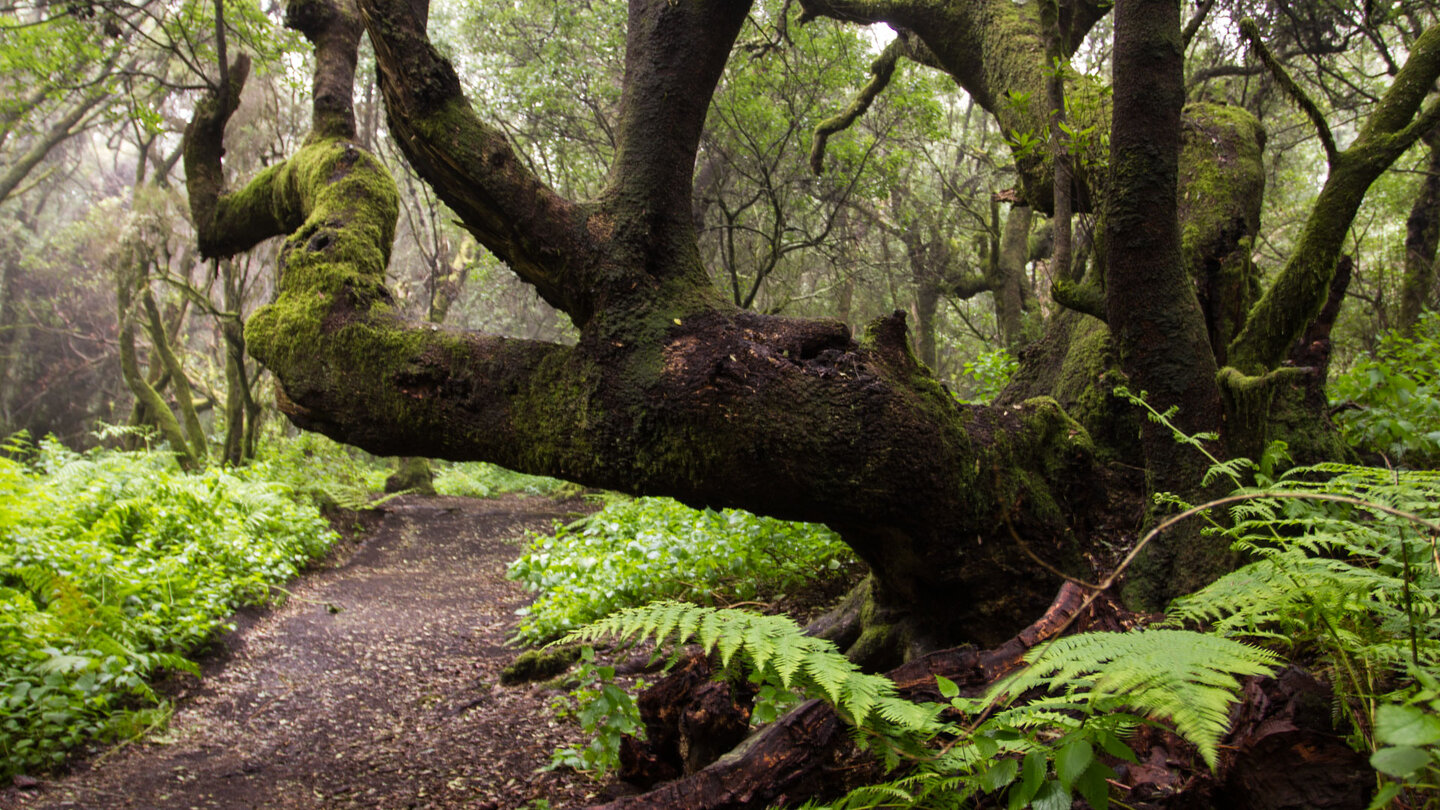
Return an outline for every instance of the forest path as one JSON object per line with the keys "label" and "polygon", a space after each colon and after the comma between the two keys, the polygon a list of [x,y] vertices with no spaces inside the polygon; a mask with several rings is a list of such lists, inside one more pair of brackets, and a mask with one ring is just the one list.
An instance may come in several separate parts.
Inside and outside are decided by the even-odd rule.
{"label": "forest path", "polygon": [[528,595],[504,576],[505,564],[519,554],[518,537],[527,529],[549,530],[553,519],[573,516],[575,505],[515,496],[491,500],[406,496],[389,501],[364,533],[292,585],[294,597],[275,610],[240,617],[241,628],[220,639],[224,649],[207,662],[202,682],[187,678],[168,730],[158,740],[144,741],[77,764],[69,774],[43,780],[36,790],[0,790],[0,807],[96,810],[143,808],[150,810],[300,808],[518,808],[542,797],[561,807],[584,798],[593,783],[572,774],[535,773],[558,745],[577,742],[578,728],[553,723],[546,708],[550,694],[534,686],[500,687],[499,671],[516,653],[503,645]]}

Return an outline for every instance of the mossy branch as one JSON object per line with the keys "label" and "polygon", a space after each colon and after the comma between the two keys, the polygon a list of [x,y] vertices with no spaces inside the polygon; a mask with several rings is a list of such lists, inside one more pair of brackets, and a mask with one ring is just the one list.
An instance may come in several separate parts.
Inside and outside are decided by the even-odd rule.
{"label": "mossy branch", "polygon": [[200,424],[190,383],[173,349],[154,298],[147,286],[141,292],[141,301],[146,314],[147,330],[152,346],[175,385],[175,398],[180,410],[191,454],[198,461],[202,462],[207,456],[207,440],[203,429]]}
{"label": "mossy branch", "polygon": [[1254,52],[1272,74],[1284,93],[1305,113],[1315,127],[1325,152],[1328,164],[1333,168],[1338,160],[1339,152],[1333,135],[1323,115],[1316,104],[1289,74],[1263,42],[1258,26],[1253,19],[1247,17],[1241,21],[1240,26],[1242,35]]}
{"label": "mossy branch", "polygon": [[1227,351],[1230,363],[1247,374],[1256,375],[1278,366],[1326,301],[1344,239],[1371,184],[1423,134],[1440,123],[1440,103],[1432,103],[1417,113],[1440,73],[1440,24],[1427,29],[1412,45],[1409,58],[1367,120],[1355,141],[1332,160],[1331,170],[1304,227],[1300,239],[1281,272],[1247,317],[1244,326]]}
{"label": "mossy branch", "polygon": [[119,358],[124,382],[172,448],[182,469],[191,470],[200,466],[199,460],[191,450],[189,442],[174,413],[154,385],[140,372],[135,343],[135,318],[137,314],[134,304],[133,293],[138,278],[143,276],[143,258],[140,247],[133,236],[122,245],[116,257],[114,274],[119,318]]}
{"label": "mossy branch", "polygon": [[1215,4],[1217,0],[1202,0],[1195,13],[1185,27],[1182,33],[1182,49],[1187,50]]}
{"label": "mossy branch", "polygon": [[824,153],[829,137],[848,128],[866,112],[877,97],[889,84],[894,74],[904,41],[898,38],[891,42],[873,62],[870,68],[871,78],[866,85],[844,110],[819,124],[814,133],[808,162],[813,173],[817,175],[822,174]]}
{"label": "mossy branch", "polygon": [[1094,284],[1076,282],[1068,278],[1058,277],[1052,282],[1050,291],[1053,300],[1067,308],[1097,318],[1103,322],[1107,320],[1107,306],[1105,292]]}

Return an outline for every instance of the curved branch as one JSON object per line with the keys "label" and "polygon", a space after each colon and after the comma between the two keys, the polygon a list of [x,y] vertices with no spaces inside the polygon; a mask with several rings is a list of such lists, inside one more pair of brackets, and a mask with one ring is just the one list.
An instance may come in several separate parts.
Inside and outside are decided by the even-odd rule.
{"label": "curved branch", "polygon": [[896,68],[898,58],[904,46],[904,40],[897,36],[871,64],[870,71],[872,78],[844,110],[820,123],[814,132],[809,159],[809,165],[813,174],[818,175],[822,174],[824,153],[829,137],[848,128],[866,112],[877,97],[889,84]]}
{"label": "curved branch", "polygon": [[583,323],[594,309],[583,281],[581,266],[598,245],[593,233],[604,233],[603,222],[589,229],[589,212],[557,194],[526,168],[500,130],[483,122],[468,104],[453,67],[434,49],[425,32],[425,21],[409,0],[363,0],[360,11],[376,53],[380,84],[392,136],[407,160],[456,214],[480,243],[504,261],[523,280],[532,285],[547,302]]}
{"label": "curved branch", "polygon": [[1261,38],[1258,27],[1253,19],[1246,18],[1240,22],[1241,34],[1271,73],[1284,92],[1296,103],[1312,122],[1323,146],[1329,164],[1333,169],[1338,158],[1338,151],[1334,137],[1323,115],[1315,103],[1295,81],[1270,51]]}
{"label": "curved branch", "polygon": [[1228,352],[1231,364],[1247,375],[1256,376],[1278,366],[1326,302],[1344,239],[1371,184],[1423,134],[1440,124],[1440,101],[1434,101],[1416,114],[1440,74],[1440,25],[1434,25],[1414,42],[1408,59],[1350,147],[1338,153],[1294,250],[1275,280],[1249,314]]}

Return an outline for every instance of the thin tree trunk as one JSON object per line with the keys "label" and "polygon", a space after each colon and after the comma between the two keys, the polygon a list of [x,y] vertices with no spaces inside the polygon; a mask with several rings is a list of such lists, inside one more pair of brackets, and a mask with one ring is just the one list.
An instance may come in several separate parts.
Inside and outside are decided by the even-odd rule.
{"label": "thin tree trunk", "polygon": [[1424,176],[1407,221],[1406,252],[1400,310],[1397,323],[1399,329],[1407,332],[1412,331],[1422,312],[1430,306],[1436,277],[1435,266],[1437,244],[1440,240],[1440,131],[1432,131],[1426,138],[1428,157]]}
{"label": "thin tree trunk", "polygon": [[[1107,290],[1125,290],[1125,296],[1109,296],[1107,319],[1132,390],[1146,394],[1157,411],[1179,407],[1174,423],[1189,435],[1212,429],[1221,422],[1222,404],[1216,378],[1217,369],[1200,305],[1181,261],[1176,194],[1180,143],[1180,114],[1184,99],[1179,0],[1118,0],[1115,12],[1114,124],[1111,135],[1112,167],[1107,218]],[[1224,540],[1173,533],[1160,537],[1137,562],[1126,596],[1140,604],[1161,606],[1172,596],[1214,579],[1228,563]],[[1177,446],[1168,429],[1147,421],[1143,441],[1151,492],[1191,493],[1198,486],[1206,464],[1202,454]]]}

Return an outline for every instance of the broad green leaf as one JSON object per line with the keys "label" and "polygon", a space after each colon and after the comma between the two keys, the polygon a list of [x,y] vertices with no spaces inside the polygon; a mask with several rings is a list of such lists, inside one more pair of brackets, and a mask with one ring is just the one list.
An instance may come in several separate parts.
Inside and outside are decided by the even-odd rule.
{"label": "broad green leaf", "polygon": [[1375,769],[1383,773],[1400,778],[1405,778],[1427,765],[1430,761],[1430,756],[1425,750],[1408,746],[1382,748],[1371,756],[1370,763]]}
{"label": "broad green leaf", "polygon": [[1440,741],[1440,718],[1417,707],[1392,704],[1383,704],[1377,710],[1375,726],[1376,739],[1384,743],[1397,746],[1424,746]]}
{"label": "broad green leaf", "polygon": [[1093,748],[1087,740],[1079,739],[1068,743],[1057,752],[1055,759],[1055,768],[1057,776],[1061,784],[1067,787],[1074,785],[1076,781],[1086,770],[1094,760]]}

